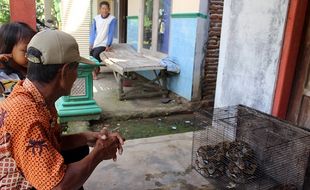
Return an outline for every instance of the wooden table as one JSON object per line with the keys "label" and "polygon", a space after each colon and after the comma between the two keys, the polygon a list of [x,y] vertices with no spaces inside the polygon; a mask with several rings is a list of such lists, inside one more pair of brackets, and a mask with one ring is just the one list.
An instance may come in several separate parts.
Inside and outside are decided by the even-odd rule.
{"label": "wooden table", "polygon": [[[135,98],[140,97],[149,97],[162,95],[165,96],[168,94],[167,87],[167,78],[166,69],[160,65],[159,61],[154,59],[148,58],[136,52],[130,45],[126,44],[113,44],[111,51],[107,52],[102,52],[100,55],[101,60],[105,63],[106,66],[113,70],[114,75],[118,84],[119,96],[120,100]],[[135,88],[132,89],[125,92],[123,87],[124,85],[124,79],[128,78],[133,73],[138,71],[151,71],[155,74],[155,79],[148,82],[135,82]],[[143,93],[139,92],[139,90],[143,90]],[[149,90],[154,89],[151,91]]]}

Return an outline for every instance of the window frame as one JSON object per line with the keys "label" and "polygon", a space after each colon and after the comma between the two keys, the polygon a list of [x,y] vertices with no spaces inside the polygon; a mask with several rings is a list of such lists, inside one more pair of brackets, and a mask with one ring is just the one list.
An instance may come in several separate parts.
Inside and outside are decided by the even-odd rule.
{"label": "window frame", "polygon": [[[141,0],[140,3],[140,11],[141,9],[139,16],[139,30],[138,51],[139,52],[143,54],[150,55],[157,58],[161,59],[165,57],[169,54],[169,49],[167,54],[159,51],[157,50],[158,42],[158,36],[159,32],[158,30],[159,22],[158,24],[159,16],[159,10],[160,0],[153,0],[153,8],[152,27],[152,41],[151,48],[149,49],[143,48],[143,44],[144,26],[144,12],[145,6],[144,8],[145,2],[145,0]],[[169,34],[169,40],[170,38],[170,32]],[[172,5],[171,8],[172,10]]]}

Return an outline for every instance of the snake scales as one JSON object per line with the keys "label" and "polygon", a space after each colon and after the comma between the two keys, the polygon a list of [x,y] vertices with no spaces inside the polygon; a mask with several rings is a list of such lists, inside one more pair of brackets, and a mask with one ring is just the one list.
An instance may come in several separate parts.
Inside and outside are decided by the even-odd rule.
{"label": "snake scales", "polygon": [[254,152],[246,142],[240,141],[229,142],[225,141],[214,145],[208,145],[199,147],[196,152],[197,158],[195,161],[197,170],[204,176],[209,177],[216,178],[225,175],[233,181],[237,183],[245,183],[249,180],[254,178],[255,171],[257,170],[257,162],[255,158]]}

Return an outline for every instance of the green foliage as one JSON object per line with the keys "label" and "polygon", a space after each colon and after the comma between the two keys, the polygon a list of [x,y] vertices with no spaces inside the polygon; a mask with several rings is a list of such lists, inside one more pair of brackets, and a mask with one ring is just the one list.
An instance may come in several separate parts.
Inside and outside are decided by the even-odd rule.
{"label": "green foliage", "polygon": [[0,0],[0,23],[8,23],[10,20],[10,13],[9,0]]}
{"label": "green foliage", "polygon": [[36,0],[36,16],[39,20],[44,21],[44,0]]}
{"label": "green foliage", "polygon": [[144,27],[148,29],[151,29],[152,25],[152,21],[149,17],[145,15],[144,18]]}
{"label": "green foliage", "polygon": [[[9,0],[0,0],[0,23],[6,23],[10,22],[10,13]],[[58,26],[60,22],[61,18],[60,11],[60,4],[61,0],[53,0],[52,9],[52,16],[55,21],[55,24]],[[44,21],[44,0],[36,0],[36,16],[39,20]]]}
{"label": "green foliage", "polygon": [[53,0],[52,9],[52,15],[56,23],[55,23],[58,28],[59,26],[59,24],[61,21],[60,6],[61,0]]}
{"label": "green foliage", "polygon": [[[60,9],[60,4],[61,0],[52,0],[51,9],[51,13],[53,21],[54,20],[56,27],[59,27],[59,24],[61,20]],[[36,0],[36,15],[39,20],[44,22],[45,21],[44,10],[44,0]]]}

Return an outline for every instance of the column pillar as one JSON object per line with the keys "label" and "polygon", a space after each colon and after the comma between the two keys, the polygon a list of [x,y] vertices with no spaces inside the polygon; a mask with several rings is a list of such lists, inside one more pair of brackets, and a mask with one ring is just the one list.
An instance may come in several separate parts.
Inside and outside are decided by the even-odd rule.
{"label": "column pillar", "polygon": [[36,29],[36,7],[35,0],[22,0],[24,1],[18,0],[10,0],[10,9],[11,21],[17,21],[24,22],[31,26],[34,29]]}

